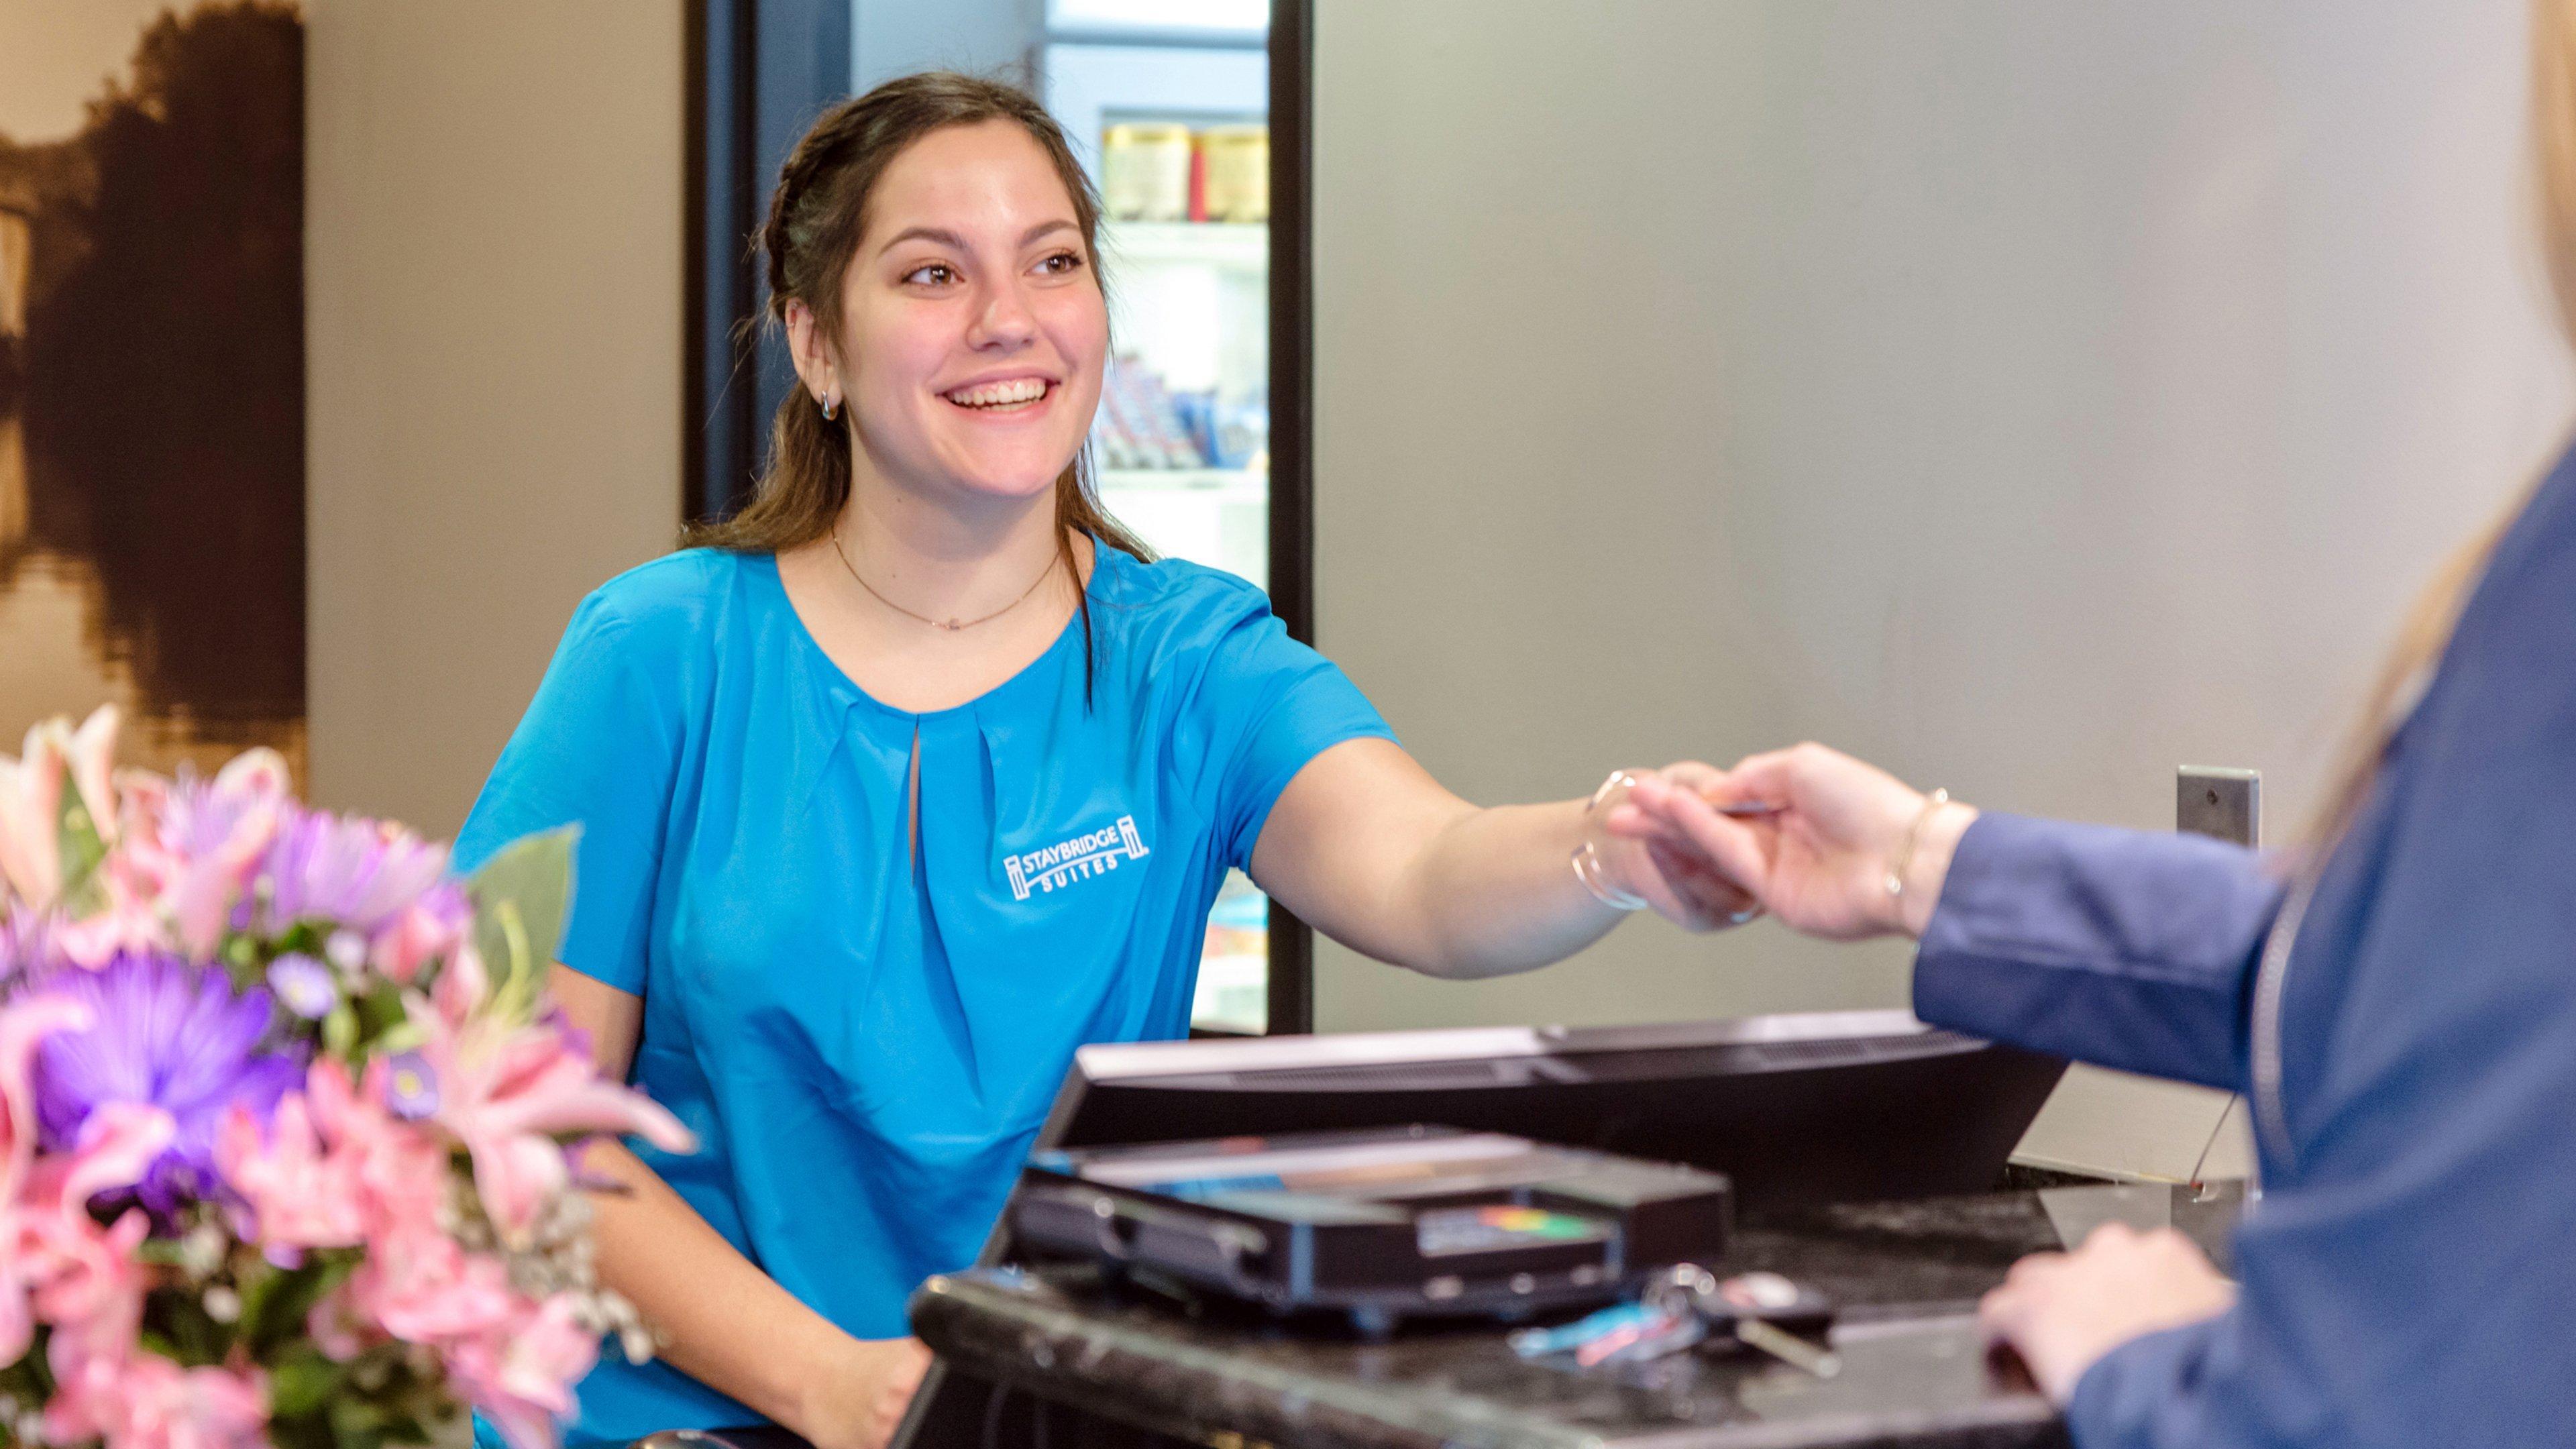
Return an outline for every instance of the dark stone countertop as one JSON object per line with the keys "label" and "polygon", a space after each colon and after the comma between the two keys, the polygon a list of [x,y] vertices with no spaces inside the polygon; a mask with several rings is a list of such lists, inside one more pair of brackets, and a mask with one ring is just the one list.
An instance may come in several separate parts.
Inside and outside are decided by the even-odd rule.
{"label": "dark stone countertop", "polygon": [[1087,1266],[982,1271],[931,1280],[913,1302],[915,1330],[955,1367],[1120,1422],[1205,1443],[1263,1442],[1300,1449],[1791,1449],[1795,1446],[2021,1446],[2065,1443],[2056,1415],[2013,1364],[1989,1356],[1972,1319],[1973,1302],[2022,1254],[2061,1247],[2110,1217],[2145,1226],[2169,1222],[2220,1249],[2237,1199],[2195,1202],[2179,1190],[2156,1187],[2064,1187],[1979,1197],[1823,1208],[1751,1222],[1740,1230],[1722,1271],[1775,1270],[1823,1290],[1842,1309],[1832,1337],[1843,1371],[1827,1380],[1747,1351],[1687,1353],[1655,1364],[1590,1371],[1520,1360],[1496,1328],[1410,1324],[1387,1342],[1369,1343],[1333,1321],[1282,1323],[1227,1305],[1191,1305],[1104,1284]]}

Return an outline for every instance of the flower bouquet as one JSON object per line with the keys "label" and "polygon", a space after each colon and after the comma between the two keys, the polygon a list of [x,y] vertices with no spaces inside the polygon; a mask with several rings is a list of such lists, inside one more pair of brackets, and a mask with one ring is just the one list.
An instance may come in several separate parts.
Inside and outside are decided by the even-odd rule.
{"label": "flower bouquet", "polygon": [[522,1449],[549,1445],[605,1335],[639,1358],[650,1344],[632,1309],[596,1285],[577,1154],[597,1134],[634,1134],[682,1151],[690,1137],[667,1112],[594,1072],[584,1038],[547,1005],[542,988],[569,897],[571,832],[520,841],[468,880],[451,875],[446,851],[389,824],[309,810],[291,798],[282,759],[255,749],[207,780],[112,769],[116,715],[103,709],[82,725],[40,724],[15,762],[0,756],[0,1446],[104,1444],[109,1449],[361,1449],[462,1438],[470,1408]]}

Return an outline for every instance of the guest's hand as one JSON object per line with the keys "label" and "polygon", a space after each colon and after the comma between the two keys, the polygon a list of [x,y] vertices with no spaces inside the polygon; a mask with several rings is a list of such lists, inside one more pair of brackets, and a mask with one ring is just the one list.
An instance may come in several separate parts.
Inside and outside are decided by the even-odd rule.
{"label": "guest's hand", "polygon": [[789,1425],[819,1449],[884,1449],[903,1417],[930,1362],[932,1356],[917,1339],[903,1338],[880,1340],[847,1340],[838,1370],[810,1388],[811,1397],[801,1423]]}
{"label": "guest's hand", "polygon": [[2003,1285],[1984,1295],[1979,1318],[1991,1337],[2015,1347],[2045,1396],[2062,1407],[2085,1372],[2110,1350],[2145,1334],[2210,1318],[2233,1307],[2237,1290],[2185,1235],[2166,1227],[2144,1233],[2115,1222],[2096,1229],[2075,1252],[2033,1255],[2016,1262]]}
{"label": "guest's hand", "polygon": [[[1846,940],[1899,932],[1919,936],[1939,895],[1953,849],[1976,811],[1955,801],[1933,809],[1927,797],[1877,768],[1819,745],[1804,744],[1791,749],[1749,757],[1711,784],[1665,773],[1640,780],[1622,807],[1611,812],[1606,826],[1614,836],[1682,848],[1717,874],[1747,889],[1781,922],[1809,935]],[[1775,813],[1740,818],[1719,814],[1728,805],[1767,805]],[[1891,894],[1886,883],[1900,859],[1905,868],[1904,889]]]}
{"label": "guest's hand", "polygon": [[[1654,834],[1617,836],[1601,842],[1604,862],[1612,884],[1645,900],[1658,914],[1690,931],[1707,932],[1742,924],[1760,913],[1757,900],[1686,836],[1674,831]],[[1724,773],[1705,763],[1683,762],[1650,772],[1634,772],[1639,785],[1652,780],[1690,794],[1723,788]],[[1615,795],[1601,803],[1613,817],[1623,797]]]}

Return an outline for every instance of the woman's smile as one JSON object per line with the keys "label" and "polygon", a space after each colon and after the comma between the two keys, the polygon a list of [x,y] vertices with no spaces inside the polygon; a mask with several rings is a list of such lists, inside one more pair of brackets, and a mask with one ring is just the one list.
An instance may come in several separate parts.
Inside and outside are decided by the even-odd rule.
{"label": "woman's smile", "polygon": [[966,412],[993,417],[1025,417],[1045,410],[1058,391],[1058,385],[1054,379],[1036,373],[980,380],[940,392],[939,396]]}

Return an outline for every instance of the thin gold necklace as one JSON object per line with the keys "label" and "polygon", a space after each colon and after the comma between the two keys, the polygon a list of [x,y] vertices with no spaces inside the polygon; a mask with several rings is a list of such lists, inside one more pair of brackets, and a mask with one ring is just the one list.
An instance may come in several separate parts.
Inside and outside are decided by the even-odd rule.
{"label": "thin gold necklace", "polygon": [[1046,568],[1021,595],[1000,609],[972,620],[939,620],[915,612],[893,601],[875,589],[858,572],[844,549],[836,527],[828,532],[835,552],[852,578],[870,595],[886,606],[908,617],[937,629],[954,632],[972,628],[1007,614],[1031,597],[1054,573],[1061,559],[1051,558]]}

